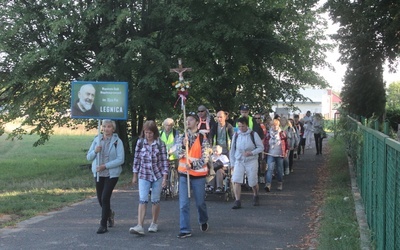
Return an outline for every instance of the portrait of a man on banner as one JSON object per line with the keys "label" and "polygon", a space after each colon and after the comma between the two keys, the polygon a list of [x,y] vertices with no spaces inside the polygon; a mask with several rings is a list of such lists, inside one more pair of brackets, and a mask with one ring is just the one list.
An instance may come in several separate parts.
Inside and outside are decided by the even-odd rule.
{"label": "portrait of a man on banner", "polygon": [[72,106],[71,112],[72,116],[86,116],[84,117],[91,116],[99,116],[99,112],[94,103],[95,98],[96,94],[96,90],[93,84],[85,84],[83,85],[82,85],[78,92],[76,101]]}

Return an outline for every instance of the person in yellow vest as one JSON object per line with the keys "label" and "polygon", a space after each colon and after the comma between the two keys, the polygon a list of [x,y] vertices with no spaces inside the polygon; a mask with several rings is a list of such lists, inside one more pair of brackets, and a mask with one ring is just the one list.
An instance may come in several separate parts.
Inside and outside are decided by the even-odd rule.
{"label": "person in yellow vest", "polygon": [[176,168],[178,165],[178,157],[174,154],[173,150],[173,146],[177,143],[179,137],[179,133],[178,130],[174,129],[174,120],[171,118],[167,118],[162,122],[163,128],[160,132],[160,140],[164,142],[166,146],[168,154],[169,154],[168,158],[170,167],[173,163]]}
{"label": "person in yellow vest", "polygon": [[234,134],[234,130],[232,125],[227,122],[227,117],[226,112],[221,110],[217,112],[217,117],[218,123],[211,128],[210,134],[210,138],[212,146],[214,146],[218,145],[222,147],[222,154],[229,155],[230,146],[233,134]]}
{"label": "person in yellow vest", "polygon": [[[188,187],[187,172],[190,176],[190,189],[194,197],[198,214],[198,222],[200,225],[200,229],[204,232],[208,230],[208,216],[207,207],[205,201],[205,189],[206,177],[208,173],[207,163],[209,158],[209,144],[206,136],[198,132],[199,117],[193,113],[189,113],[186,120],[187,126],[187,140],[183,134],[180,140],[183,144],[179,146],[181,152],[178,152],[180,156],[178,171],[180,175],[179,182],[179,196],[180,218],[180,232],[177,238],[186,238],[191,236],[190,213],[190,199],[188,195]],[[188,146],[188,154],[186,157],[186,143]]]}
{"label": "person in yellow vest", "polygon": [[[248,128],[252,130],[258,134],[262,141],[263,137],[264,139],[264,135],[263,131],[260,126],[255,120],[252,116],[249,115],[250,111],[250,107],[246,104],[240,106],[240,113],[241,114],[239,118],[242,117],[244,117],[248,119]],[[236,120],[235,125],[236,129],[234,130],[237,131],[238,129],[238,123]]]}

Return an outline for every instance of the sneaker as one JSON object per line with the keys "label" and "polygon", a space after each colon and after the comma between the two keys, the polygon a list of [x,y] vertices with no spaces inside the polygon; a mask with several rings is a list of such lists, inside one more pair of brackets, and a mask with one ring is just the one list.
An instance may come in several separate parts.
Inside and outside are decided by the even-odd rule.
{"label": "sneaker", "polygon": [[113,211],[111,211],[111,214],[109,218],[108,219],[108,227],[113,227],[115,222],[114,220],[115,214],[115,212]]}
{"label": "sneaker", "polygon": [[270,192],[271,184],[266,184],[264,188],[264,189],[266,192]]}
{"label": "sneaker", "polygon": [[285,173],[285,177],[286,176],[290,174],[289,169],[286,169],[284,175]]}
{"label": "sneaker", "polygon": [[207,188],[206,186],[205,190],[207,193],[212,193],[214,188],[212,187],[214,186],[207,185]]}
{"label": "sneaker", "polygon": [[240,209],[241,207],[241,201],[239,200],[235,200],[234,205],[232,208],[233,209]]}
{"label": "sneaker", "polygon": [[282,191],[283,189],[283,183],[282,182],[278,182],[278,185],[277,190]]}
{"label": "sneaker", "polygon": [[260,205],[259,200],[259,196],[257,195],[258,196],[253,196],[253,206],[259,206]]}
{"label": "sneaker", "polygon": [[190,237],[193,235],[190,233],[178,233],[180,234],[176,237],[179,238],[185,238]]}
{"label": "sneaker", "polygon": [[217,187],[216,191],[214,192],[218,193],[222,193],[223,191],[221,187]]}
{"label": "sneaker", "polygon": [[154,223],[151,223],[150,227],[148,228],[148,232],[153,232],[154,233],[158,231],[158,225]]}
{"label": "sneaker", "polygon": [[207,231],[209,227],[208,223],[204,223],[200,225],[200,228],[202,232],[206,232]]}
{"label": "sneaker", "polygon": [[144,230],[142,226],[140,225],[136,225],[135,227],[131,227],[129,230],[130,234],[144,235]]}
{"label": "sneaker", "polygon": [[97,231],[97,234],[103,234],[107,232],[108,232],[107,227],[101,226],[100,226]]}

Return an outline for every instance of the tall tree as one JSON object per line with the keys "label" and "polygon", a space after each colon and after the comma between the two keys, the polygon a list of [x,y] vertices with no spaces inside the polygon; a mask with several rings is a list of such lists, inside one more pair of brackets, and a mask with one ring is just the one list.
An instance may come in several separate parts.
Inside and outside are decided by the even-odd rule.
{"label": "tall tree", "polygon": [[393,82],[389,84],[387,91],[387,108],[400,110],[400,81],[396,81],[398,82]]}
{"label": "tall tree", "polygon": [[190,65],[196,70],[193,74],[193,78],[197,86],[196,95],[201,97],[195,101],[208,104],[216,109],[235,110],[239,104],[245,102],[259,108],[269,107],[279,99],[284,99],[291,102],[302,98],[298,93],[299,88],[309,85],[314,86],[325,86],[325,80],[313,71],[313,67],[325,65],[323,53],[327,47],[321,44],[323,23],[318,17],[318,12],[315,8],[316,1],[232,1],[222,4],[218,1],[174,1],[173,8],[176,14],[171,16],[165,30],[165,41],[172,41],[174,53],[183,55],[190,60]]}
{"label": "tall tree", "polygon": [[[2,32],[0,39],[0,72],[1,76],[0,95],[1,107],[8,112],[0,112],[0,122],[4,123],[19,117],[26,117],[24,124],[35,126],[32,132],[41,134],[38,144],[47,141],[54,125],[73,125],[82,121],[68,118],[70,86],[70,80],[108,80],[129,82],[129,123],[131,127],[127,129],[127,123],[119,123],[121,132],[129,130],[133,137],[138,135],[144,119],[164,118],[160,114],[178,117],[179,111],[172,108],[176,98],[171,83],[176,80],[176,76],[168,73],[170,67],[176,67],[178,57],[184,58],[184,64],[195,69],[186,78],[193,81],[188,109],[192,109],[201,102],[216,109],[234,110],[242,102],[247,102],[255,107],[266,108],[279,99],[285,99],[289,102],[303,98],[296,91],[303,86],[324,86],[324,81],[312,68],[323,64],[325,45],[321,44],[322,24],[317,15],[316,0],[296,1],[292,0],[266,1],[190,1],[179,0],[139,1],[115,0],[102,1],[32,0],[12,1],[0,0],[0,25]],[[28,132],[23,130],[15,130],[15,135]]]}
{"label": "tall tree", "polygon": [[383,80],[383,65],[386,59],[393,64],[395,59],[399,56],[400,47],[398,45],[400,41],[399,28],[400,4],[395,0],[382,1],[364,0],[353,1],[347,0],[342,1],[332,0],[328,0],[326,7],[330,10],[331,18],[341,25],[337,35],[333,37],[339,42],[339,49],[342,55],[341,61],[348,64],[348,68],[346,72],[342,94],[343,105],[351,113],[368,117],[374,115],[381,118],[385,112],[385,88]]}

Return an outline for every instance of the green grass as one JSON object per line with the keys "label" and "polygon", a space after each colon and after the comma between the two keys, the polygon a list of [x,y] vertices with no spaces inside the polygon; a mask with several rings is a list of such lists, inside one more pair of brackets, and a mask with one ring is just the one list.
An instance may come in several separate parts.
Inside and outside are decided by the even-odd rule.
{"label": "green grass", "polygon": [[328,176],[325,188],[319,232],[318,245],[318,249],[360,249],[360,238],[356,216],[354,202],[351,191],[351,186],[349,170],[344,143],[340,140],[332,140],[329,141],[330,151],[329,158],[327,165]]}
{"label": "green grass", "polygon": [[[0,216],[3,214],[10,215],[13,219],[2,224],[0,227],[7,225],[12,225],[19,221],[39,214],[57,209],[95,195],[94,180],[91,170],[83,165],[90,164],[86,159],[86,153],[94,137],[93,135],[53,135],[50,141],[44,145],[36,147],[32,146],[38,137],[36,136],[24,136],[24,140],[6,140],[6,135],[0,136],[0,170],[2,174],[0,176]],[[121,177],[117,187],[122,185],[126,185],[131,177],[130,172],[124,169],[124,175]]]}
{"label": "green grass", "polygon": [[[11,215],[12,220],[2,224],[0,226],[12,225],[19,221],[80,201],[95,194],[94,185],[94,179],[90,170],[81,166],[89,163],[86,159],[86,152],[95,136],[91,135],[53,135],[50,141],[43,146],[33,147],[33,142],[37,140],[37,136],[25,136],[23,140],[9,141],[3,134],[0,138],[0,168],[1,172],[0,179],[0,216],[4,214]],[[329,177],[326,183],[319,230],[318,249],[360,249],[358,225],[355,217],[353,197],[351,193],[349,171],[343,142],[333,139],[329,141],[330,147],[329,160],[326,168],[329,173]],[[125,168],[116,188],[129,184],[131,178],[131,173],[129,169]],[[350,197],[346,202],[345,197]]]}

